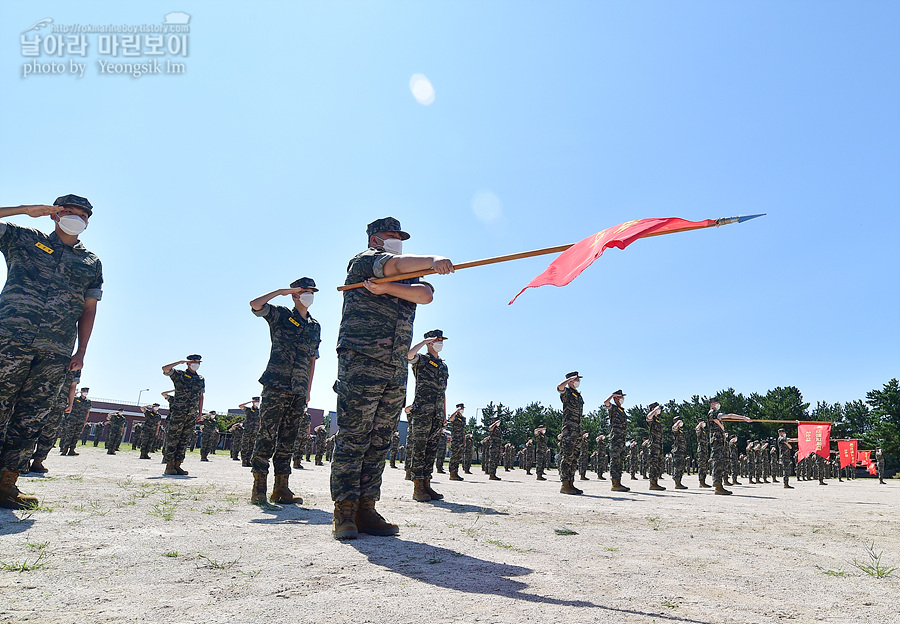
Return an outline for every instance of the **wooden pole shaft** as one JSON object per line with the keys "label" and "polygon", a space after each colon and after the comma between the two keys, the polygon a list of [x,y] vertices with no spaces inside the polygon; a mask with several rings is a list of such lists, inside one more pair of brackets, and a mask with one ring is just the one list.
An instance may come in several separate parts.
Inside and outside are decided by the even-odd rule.
{"label": "wooden pole shaft", "polygon": [[[544,255],[556,253],[560,253],[570,248],[574,244],[566,244],[557,246],[499,256],[457,264],[453,266],[457,270],[498,263]],[[386,283],[421,277],[435,273],[434,269],[429,269],[420,271],[396,275],[391,277],[379,278],[372,280],[376,283]],[[345,291],[362,287],[362,283],[339,286],[337,291]]]}
{"label": "wooden pole shaft", "polygon": [[778,423],[795,424],[799,424],[801,421],[791,420],[780,420],[758,419],[752,419],[748,422],[755,423]]}

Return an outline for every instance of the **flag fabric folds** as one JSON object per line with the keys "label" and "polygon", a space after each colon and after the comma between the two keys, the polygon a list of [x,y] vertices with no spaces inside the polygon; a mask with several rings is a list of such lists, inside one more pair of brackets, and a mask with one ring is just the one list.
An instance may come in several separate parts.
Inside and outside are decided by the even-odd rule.
{"label": "flag fabric folds", "polygon": [[856,461],[858,446],[858,440],[852,439],[854,440],[838,441],[838,448],[840,460],[840,468],[844,468],[851,465],[855,465]]}
{"label": "flag fabric folds", "polygon": [[873,463],[871,459],[871,450],[862,450],[858,452],[858,458],[857,456],[858,463],[862,463],[862,464],[867,466],[871,463]]}
{"label": "flag fabric folds", "polygon": [[509,303],[511,305],[526,289],[545,285],[566,286],[603,254],[608,247],[623,249],[640,238],[657,235],[710,227],[716,225],[716,220],[710,219],[693,222],[678,218],[649,218],[630,221],[603,230],[582,240],[560,254],[542,273],[530,281]]}
{"label": "flag fabric folds", "polygon": [[813,453],[818,454],[827,460],[830,456],[830,437],[831,423],[800,423],[798,426],[798,459],[802,459]]}

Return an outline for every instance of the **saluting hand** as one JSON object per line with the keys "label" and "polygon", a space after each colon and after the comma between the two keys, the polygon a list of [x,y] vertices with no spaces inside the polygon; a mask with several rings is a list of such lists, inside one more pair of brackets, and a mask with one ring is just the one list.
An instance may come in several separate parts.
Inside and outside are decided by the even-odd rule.
{"label": "saluting hand", "polygon": [[30,205],[32,206],[27,206],[25,212],[30,216],[34,218],[55,214],[60,211],[63,207],[61,206],[37,205]]}

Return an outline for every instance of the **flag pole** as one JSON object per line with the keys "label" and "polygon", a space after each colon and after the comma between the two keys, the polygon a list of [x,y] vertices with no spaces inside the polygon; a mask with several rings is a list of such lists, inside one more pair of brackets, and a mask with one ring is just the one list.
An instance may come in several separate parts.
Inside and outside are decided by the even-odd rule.
{"label": "flag pole", "polygon": [[755,423],[775,423],[796,424],[800,425],[801,421],[793,420],[782,420],[760,419],[752,419],[748,422]]}
{"label": "flag pole", "polygon": [[[521,259],[562,252],[567,250],[576,243],[572,243],[529,251],[503,255],[453,265],[455,270],[470,268]],[[646,234],[642,238],[682,232],[743,222],[766,215],[764,214],[721,218],[706,226],[679,229]],[[434,268],[420,271],[401,274],[389,277],[371,279],[376,283],[386,283],[421,277],[436,273]],[[337,290],[342,292],[362,287],[362,283],[338,286]]]}

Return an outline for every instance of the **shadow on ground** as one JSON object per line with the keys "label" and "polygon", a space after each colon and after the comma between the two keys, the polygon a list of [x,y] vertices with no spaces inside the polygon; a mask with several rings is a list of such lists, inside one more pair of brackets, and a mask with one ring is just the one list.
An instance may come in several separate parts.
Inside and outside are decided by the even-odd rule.
{"label": "shadow on ground", "polygon": [[260,511],[269,517],[251,519],[250,523],[269,524],[289,524],[312,525],[331,525],[333,514],[319,509],[305,508],[298,505],[279,505],[267,504],[259,506]]}
{"label": "shadow on ground", "polygon": [[[374,538],[362,535],[359,539],[346,542],[368,558],[369,562],[411,579],[438,587],[468,593],[500,596],[523,601],[557,606],[596,609],[617,613],[643,616],[667,621],[688,622],[694,624],[714,624],[709,622],[684,618],[662,613],[652,613],[606,606],[583,600],[567,600],[527,593],[528,584],[515,578],[525,576],[534,572],[529,568],[490,561],[473,557],[448,549],[398,538]],[[466,573],[460,574],[448,573],[448,569],[456,568]]]}

